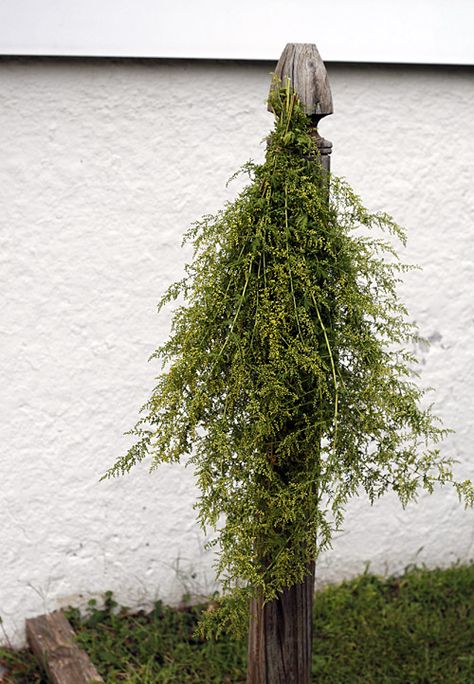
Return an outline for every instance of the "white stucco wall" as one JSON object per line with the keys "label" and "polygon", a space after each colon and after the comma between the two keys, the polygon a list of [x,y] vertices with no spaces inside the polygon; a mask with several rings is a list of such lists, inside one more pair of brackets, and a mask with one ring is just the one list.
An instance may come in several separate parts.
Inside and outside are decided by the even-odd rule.
{"label": "white stucco wall", "polygon": [[[98,478],[129,443],[122,433],[131,427],[159,369],[145,360],[167,333],[168,316],[156,317],[155,306],[165,287],[179,276],[188,253],[180,249],[181,234],[195,218],[219,208],[233,193],[224,182],[244,160],[263,157],[262,139],[272,124],[264,104],[271,67],[268,63],[60,61],[0,60],[0,276],[2,293],[0,375],[0,612],[8,634],[21,643],[24,618],[113,589],[120,601],[135,605],[159,597],[176,602],[186,590],[207,592],[212,586],[211,557],[203,551],[201,531],[194,525],[192,473],[174,466],[148,475],[146,466],[119,480],[99,484]],[[336,112],[322,123],[321,132],[334,142],[333,171],[348,177],[370,207],[388,210],[408,229],[410,240],[404,259],[422,264],[425,271],[411,273],[401,291],[424,335],[433,339],[431,350],[419,349],[424,383],[435,386],[439,413],[454,430],[445,447],[459,459],[459,476],[474,476],[474,344],[474,264],[472,166],[474,155],[474,81],[471,70],[329,65]],[[445,490],[405,510],[389,496],[372,508],[361,499],[350,505],[345,530],[319,564],[319,581],[331,581],[358,573],[369,560],[374,571],[399,571],[412,562],[443,565],[473,557],[474,513],[463,511],[453,493]]]}

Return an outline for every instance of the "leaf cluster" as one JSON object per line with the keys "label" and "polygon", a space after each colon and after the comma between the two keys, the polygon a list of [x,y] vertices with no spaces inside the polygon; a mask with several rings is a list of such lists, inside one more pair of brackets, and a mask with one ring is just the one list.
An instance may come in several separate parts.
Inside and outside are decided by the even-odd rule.
{"label": "leaf cluster", "polygon": [[[149,455],[153,466],[183,460],[193,466],[201,493],[196,508],[203,528],[216,530],[214,541],[218,549],[218,570],[229,609],[215,614],[218,626],[226,619],[234,629],[246,614],[249,597],[260,595],[270,601],[285,587],[301,581],[311,560],[329,545],[334,532],[341,525],[347,500],[363,490],[372,502],[391,488],[405,505],[423,488],[431,492],[435,484],[452,481],[452,464],[435,446],[445,435],[416,381],[415,359],[410,350],[420,338],[397,294],[397,285],[407,268],[399,260],[393,246],[393,239],[406,240],[403,232],[386,213],[370,213],[344,180],[328,175],[322,168],[311,122],[288,85],[274,88],[271,103],[276,116],[275,128],[268,137],[265,162],[243,167],[251,181],[237,198],[216,215],[203,217],[185,236],[194,246],[194,259],[186,268],[186,278],[170,287],[159,306],[180,299],[184,302],[175,309],[170,338],[155,352],[164,369],[133,433],[138,439],[128,453],[115,464],[108,475],[122,474]],[[472,503],[472,486],[467,482],[454,485]]]}

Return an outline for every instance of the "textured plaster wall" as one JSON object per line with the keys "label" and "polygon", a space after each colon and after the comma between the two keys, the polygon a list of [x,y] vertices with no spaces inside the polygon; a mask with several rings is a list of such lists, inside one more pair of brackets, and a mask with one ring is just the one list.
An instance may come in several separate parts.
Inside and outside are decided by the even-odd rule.
{"label": "textured plaster wall", "polygon": [[[0,63],[1,382],[0,387],[0,612],[9,635],[21,643],[24,618],[113,589],[120,601],[137,606],[158,597],[177,602],[185,591],[205,592],[212,588],[211,560],[194,520],[192,472],[173,466],[149,475],[145,466],[122,480],[99,483],[99,477],[128,444],[122,433],[131,426],[152,385],[157,368],[145,361],[168,330],[169,312],[157,318],[154,308],[165,287],[179,276],[188,253],[180,249],[181,234],[193,220],[220,207],[236,190],[225,188],[225,181],[244,160],[263,157],[262,139],[272,124],[264,105],[272,65],[228,63],[5,60]],[[410,240],[404,258],[424,266],[406,279],[401,291],[423,334],[432,340],[431,349],[418,348],[425,384],[435,386],[439,413],[454,430],[445,447],[460,460],[459,476],[474,476],[474,342],[474,242],[473,237],[474,81],[471,70],[338,65],[328,68],[337,112],[321,124],[321,132],[334,142],[333,170],[348,177],[370,207],[388,210],[408,229]],[[361,571],[368,560],[375,571],[399,571],[412,562],[443,565],[473,557],[474,513],[463,511],[452,492],[445,490],[405,510],[389,496],[372,508],[361,498],[350,505],[345,529],[319,563],[318,581],[332,581]]]}

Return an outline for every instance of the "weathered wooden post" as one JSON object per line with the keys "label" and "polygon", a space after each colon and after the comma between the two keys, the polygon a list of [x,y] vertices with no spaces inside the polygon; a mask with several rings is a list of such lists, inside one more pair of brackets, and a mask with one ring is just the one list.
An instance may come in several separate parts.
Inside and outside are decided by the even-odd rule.
{"label": "weathered wooden post", "polygon": [[[256,600],[251,604],[249,627],[247,684],[309,684],[311,680],[312,622],[315,562],[308,567],[308,573],[303,583],[286,589],[278,599],[263,605],[262,601]],[[319,136],[317,127],[321,118],[333,113],[332,97],[326,69],[315,44],[290,44],[286,46],[274,71],[283,84],[289,80],[303,107],[314,123],[314,136],[321,156],[314,163],[319,163],[329,172],[332,143]]]}

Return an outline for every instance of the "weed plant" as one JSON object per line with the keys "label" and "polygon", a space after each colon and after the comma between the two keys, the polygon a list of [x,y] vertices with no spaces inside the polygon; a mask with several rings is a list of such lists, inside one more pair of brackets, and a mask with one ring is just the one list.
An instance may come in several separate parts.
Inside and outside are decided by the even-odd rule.
{"label": "weed plant", "polygon": [[152,355],[161,361],[164,369],[135,429],[136,444],[107,472],[110,477],[128,472],[137,462],[151,456],[151,467],[182,460],[193,467],[201,493],[196,505],[198,518],[204,529],[213,531],[223,599],[220,609],[206,614],[202,631],[217,634],[222,628],[240,634],[247,624],[249,599],[259,596],[270,602],[285,588],[302,582],[309,564],[330,544],[334,531],[341,527],[348,499],[364,491],[371,502],[393,489],[405,506],[423,488],[431,492],[436,484],[452,483],[468,504],[473,502],[471,482],[453,482],[452,460],[435,446],[448,433],[439,423],[416,380],[416,360],[410,351],[420,339],[397,295],[397,285],[408,268],[399,261],[392,241],[405,240],[404,232],[386,213],[370,213],[344,180],[326,176],[320,164],[312,124],[289,85],[272,89],[271,106],[276,115],[275,128],[268,138],[265,162],[244,166],[251,182],[235,200],[214,216],[206,216],[194,225],[185,238],[194,244],[194,259],[186,268],[186,277],[169,288],[160,305],[182,299],[175,311],[170,339]]}

